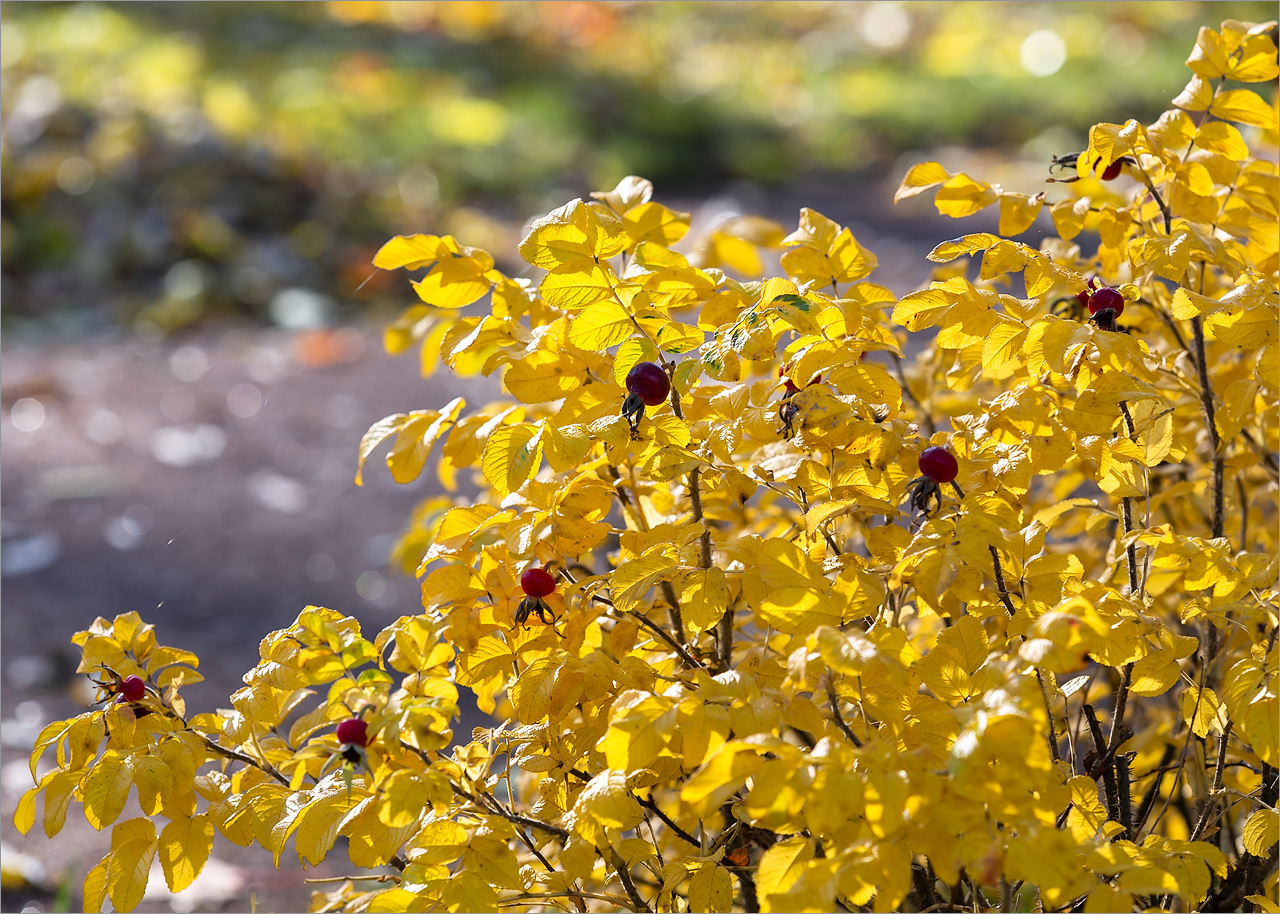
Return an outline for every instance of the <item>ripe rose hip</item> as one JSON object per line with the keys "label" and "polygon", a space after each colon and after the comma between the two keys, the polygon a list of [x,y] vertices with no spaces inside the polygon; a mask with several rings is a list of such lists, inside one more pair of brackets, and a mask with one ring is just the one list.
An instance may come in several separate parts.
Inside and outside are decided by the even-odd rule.
{"label": "ripe rose hip", "polygon": [[629,372],[626,378],[626,387],[629,392],[636,395],[646,406],[657,406],[667,398],[670,392],[670,381],[665,371],[657,364],[650,362],[642,362],[635,365]]}
{"label": "ripe rose hip", "polygon": [[350,718],[340,722],[336,729],[336,736],[339,742],[345,745],[352,745],[365,746],[367,742],[367,723],[361,718]]}
{"label": "ripe rose hip", "polygon": [[[1118,158],[1105,167],[1099,174],[1100,179],[1104,181],[1111,181],[1118,177],[1121,173],[1123,165],[1123,158]],[[1094,167],[1096,172],[1102,160],[1100,158],[1095,161]]]}
{"label": "ripe rose hip", "polygon": [[1088,306],[1090,313],[1095,314],[1102,309],[1112,309],[1118,317],[1123,312],[1126,301],[1118,290],[1108,287],[1102,287],[1093,293],[1089,299]]}
{"label": "ripe rose hip", "polygon": [[120,696],[130,703],[139,701],[145,696],[145,683],[141,678],[135,675],[131,675],[126,677],[121,681],[119,689]]}
{"label": "ripe rose hip", "polygon": [[958,470],[958,465],[955,457],[942,446],[933,446],[924,450],[919,457],[918,464],[920,472],[934,482],[941,484],[953,481],[956,477]]}
{"label": "ripe rose hip", "polygon": [[552,593],[556,587],[555,579],[543,568],[530,567],[522,573],[520,581],[521,588],[527,596],[538,598],[544,597]]}

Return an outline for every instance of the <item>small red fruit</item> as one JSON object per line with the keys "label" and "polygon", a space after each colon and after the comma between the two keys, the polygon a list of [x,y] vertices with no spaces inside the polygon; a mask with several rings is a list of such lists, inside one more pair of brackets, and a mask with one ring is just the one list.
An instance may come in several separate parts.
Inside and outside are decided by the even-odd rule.
{"label": "small red fruit", "polygon": [[521,590],[528,596],[538,598],[544,597],[552,593],[556,587],[556,583],[552,575],[542,568],[530,567],[523,572],[520,579]]}
{"label": "small red fruit", "polygon": [[958,465],[955,457],[942,446],[933,446],[924,450],[919,457],[918,464],[920,472],[934,482],[941,484],[953,481],[956,477],[958,470]]}
{"label": "small red fruit", "polygon": [[[1123,165],[1123,159],[1116,159],[1105,168],[1100,174],[1101,181],[1112,181],[1120,175]],[[1095,164],[1095,171],[1101,160],[1100,158]]]}
{"label": "small red fruit", "polygon": [[140,701],[144,696],[146,691],[144,681],[139,677],[135,675],[131,675],[126,677],[121,681],[119,689],[120,696],[131,703]]}
{"label": "small red fruit", "polygon": [[367,723],[361,718],[349,718],[338,723],[336,730],[336,736],[339,742],[345,745],[357,745],[362,747],[367,745]]}
{"label": "small red fruit", "polygon": [[642,362],[635,365],[629,372],[626,378],[626,387],[629,392],[636,395],[646,406],[657,406],[667,398],[670,392],[670,381],[665,371],[657,364],[650,362]]}
{"label": "small red fruit", "polygon": [[1108,287],[1102,287],[1093,293],[1089,298],[1088,307],[1091,314],[1095,314],[1099,311],[1105,309],[1113,310],[1118,317],[1123,311],[1125,304],[1124,298],[1118,290]]}

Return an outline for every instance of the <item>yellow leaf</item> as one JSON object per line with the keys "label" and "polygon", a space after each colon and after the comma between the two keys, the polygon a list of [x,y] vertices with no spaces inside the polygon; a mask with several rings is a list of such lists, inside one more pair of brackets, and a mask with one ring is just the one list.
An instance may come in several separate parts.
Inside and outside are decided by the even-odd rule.
{"label": "yellow leaf", "polygon": [[1280,914],[1280,904],[1277,904],[1276,899],[1261,895],[1254,894],[1245,896],[1247,900],[1251,902],[1264,914]]}
{"label": "yellow leaf", "polygon": [[635,175],[630,175],[621,179],[614,189],[608,192],[593,192],[589,195],[594,199],[604,202],[619,214],[623,214],[633,207],[648,201],[652,197],[653,185],[649,180]]}
{"label": "yellow leaf", "polygon": [[1192,636],[1179,636],[1162,629],[1160,635],[1161,647],[1152,651],[1134,663],[1131,690],[1132,694],[1153,697],[1163,694],[1178,680],[1180,669],[1177,662],[1195,652],[1199,640]]}
{"label": "yellow leaf", "polygon": [[165,826],[159,837],[159,853],[161,865],[170,891],[176,893],[182,891],[198,877],[209,857],[214,835],[214,826],[206,815],[201,814],[186,818],[174,819]]}
{"label": "yellow leaf", "polygon": [[1219,726],[1219,699],[1212,689],[1201,690],[1194,685],[1184,690],[1181,696],[1181,706],[1183,719],[1195,734],[1201,738],[1207,737],[1212,729]]}
{"label": "yellow leaf", "polygon": [[814,854],[811,839],[796,836],[773,844],[761,857],[756,874],[756,887],[763,912],[773,911],[770,896],[787,892],[800,878],[804,872],[806,864],[813,859]]}
{"label": "yellow leaf", "polygon": [[520,721],[527,724],[537,723],[547,716],[551,708],[552,694],[556,679],[557,670],[564,664],[565,656],[560,653],[549,657],[539,658],[523,670],[517,678],[508,687],[508,693],[512,704]]}
{"label": "yellow leaf", "polygon": [[363,910],[371,914],[380,914],[384,912],[424,912],[428,910],[430,903],[427,898],[403,888],[392,888],[374,893],[372,898],[368,900],[367,905]]}
{"label": "yellow leaf", "polygon": [[615,280],[611,270],[599,263],[584,261],[579,263],[571,264],[546,274],[539,286],[540,295],[551,306],[567,310],[579,310],[596,303],[612,299]]}
{"label": "yellow leaf", "polygon": [[590,780],[582,789],[575,801],[569,815],[572,830],[598,847],[608,846],[605,828],[629,829],[637,826],[644,817],[642,809],[627,785],[626,771],[605,769]]}
{"label": "yellow leaf", "polygon": [[657,202],[643,202],[624,212],[623,219],[625,230],[631,241],[631,247],[641,242],[648,241],[668,247],[681,239],[689,229],[691,214],[673,211]]}
{"label": "yellow leaf", "polygon": [[544,455],[552,469],[557,472],[566,472],[579,466],[582,461],[590,451],[593,443],[585,428],[578,424],[557,427],[547,420],[541,423]]}
{"label": "yellow leaf", "polygon": [[988,184],[976,180],[960,172],[948,179],[938,191],[935,197],[935,206],[941,214],[956,218],[969,216],[997,201],[998,195]]}
{"label": "yellow leaf", "polygon": [[1188,111],[1197,112],[1207,110],[1213,97],[1213,85],[1198,75],[1193,75],[1192,79],[1178,96],[1173,99],[1171,103],[1177,107]]}
{"label": "yellow leaf", "polygon": [[337,785],[339,789],[326,791],[310,801],[298,815],[295,836],[295,845],[299,860],[313,866],[322,862],[338,837],[339,826],[349,811],[366,798],[358,794],[349,794],[338,780]]}
{"label": "yellow leaf", "polygon": [[956,301],[956,296],[935,283],[931,288],[912,293],[899,300],[895,306],[891,316],[893,321],[914,332],[939,324]]}
{"label": "yellow leaf", "polygon": [[983,370],[987,377],[1000,378],[1007,376],[1006,368],[1020,361],[1027,330],[1022,324],[1010,321],[1000,321],[992,326],[983,345],[982,360]]}
{"label": "yellow leaf", "polygon": [[1247,89],[1235,89],[1222,92],[1215,98],[1209,108],[1210,114],[1223,119],[1258,127],[1268,130],[1275,130],[1277,126],[1276,111],[1256,93]]}
{"label": "yellow leaf", "polygon": [[1220,154],[1233,161],[1242,161],[1248,157],[1249,150],[1238,129],[1230,124],[1219,121],[1210,121],[1200,126],[1193,144],[1203,149]]}
{"label": "yellow leaf", "polygon": [[989,644],[987,635],[981,623],[973,615],[966,615],[959,618],[955,624],[941,632],[938,637],[938,643],[952,648],[965,671],[969,673],[975,672],[987,662]]}
{"label": "yellow leaf", "polygon": [[835,270],[833,277],[840,282],[851,282],[865,277],[874,271],[878,265],[877,259],[873,253],[861,246],[848,228],[844,228],[836,237],[828,252],[828,257]]}
{"label": "yellow leaf", "polygon": [[1248,706],[1242,724],[1253,750],[1265,764],[1276,766],[1280,760],[1280,702],[1273,691],[1270,696],[1256,699]]}
{"label": "yellow leaf", "polygon": [[428,822],[421,827],[406,848],[406,855],[411,862],[426,864],[448,864],[460,858],[465,851],[469,836],[467,829],[459,823],[445,819]]}
{"label": "yellow leaf", "polygon": [[1078,200],[1064,200],[1052,205],[1051,214],[1055,228],[1064,240],[1071,240],[1083,229],[1089,210],[1089,198],[1085,197]]}
{"label": "yellow leaf", "polygon": [[157,839],[154,825],[149,818],[139,817],[117,824],[112,831],[110,860],[107,867],[107,890],[113,906],[118,910],[124,912],[132,911],[142,900],[145,893],[151,865],[157,851]]}
{"label": "yellow leaf", "polygon": [[413,282],[412,286],[419,297],[426,304],[445,309],[458,309],[475,302],[490,290],[492,283],[488,275],[492,267],[491,257],[487,262],[466,256],[454,255],[447,259],[438,261],[421,281]]}
{"label": "yellow leaf", "polygon": [[441,894],[441,900],[447,912],[494,912],[498,911],[496,890],[483,876],[465,871],[460,871],[450,878],[445,884]]}
{"label": "yellow leaf", "polygon": [[728,604],[728,589],[725,574],[719,567],[691,572],[684,578],[680,598],[682,618],[687,628],[695,634],[711,629],[723,616]]}
{"label": "yellow leaf", "polygon": [[[436,791],[423,773],[403,769],[393,773],[389,779],[383,783],[381,802],[377,804],[377,815],[380,822],[390,828],[397,829],[410,825],[415,825],[426,810],[439,798]],[[439,772],[426,772],[427,775]]]}
{"label": "yellow leaf", "polygon": [[931,261],[941,263],[949,262],[963,256],[969,256],[975,253],[987,250],[1001,241],[1000,236],[989,233],[973,233],[937,245],[926,257]]}
{"label": "yellow leaf", "polygon": [[457,242],[450,236],[440,237],[433,235],[416,234],[409,236],[396,236],[384,244],[374,257],[373,264],[377,268],[387,270],[402,268],[413,270],[422,268],[437,260],[452,256],[460,251]]}
{"label": "yellow leaf", "polygon": [[901,200],[918,195],[928,189],[943,183],[951,177],[950,173],[937,162],[930,161],[913,165],[905,175],[899,188],[895,193],[894,200],[895,204]]}
{"label": "yellow leaf", "polygon": [[100,912],[107,893],[107,873],[110,860],[110,852],[86,874],[82,887],[83,908],[85,912]]}
{"label": "yellow leaf", "polygon": [[485,445],[482,466],[485,477],[495,489],[504,496],[519,489],[537,470],[541,461],[541,429],[536,426],[520,424],[499,426],[490,436]]}
{"label": "yellow leaf", "polygon": [[582,385],[581,366],[577,359],[563,352],[539,349],[510,364],[503,378],[503,384],[513,397],[523,403],[541,403],[559,399]]}
{"label": "yellow leaf", "polygon": [[690,881],[689,894],[689,910],[699,912],[731,912],[734,894],[732,881],[729,871],[723,867],[715,864],[706,864],[696,871]]}
{"label": "yellow leaf", "polygon": [[659,546],[636,558],[622,563],[613,574],[611,594],[616,606],[623,611],[634,611],[641,609],[640,602],[649,589],[668,577],[677,567],[675,559]]}
{"label": "yellow leaf", "polygon": [[1016,193],[1002,193],[999,199],[999,221],[998,232],[1005,237],[1011,237],[1027,231],[1035,221],[1044,202],[1043,196],[1038,194],[1033,197]]}
{"label": "yellow leaf", "polygon": [[115,821],[123,809],[132,783],[130,770],[125,758],[115,750],[107,750],[97,762],[87,776],[83,785],[83,801],[86,818],[94,828],[100,830]]}
{"label": "yellow leaf", "polygon": [[1280,816],[1275,808],[1262,808],[1253,813],[1245,824],[1243,831],[1243,841],[1245,850],[1257,857],[1265,857],[1270,849],[1280,838]]}
{"label": "yellow leaf", "polygon": [[615,300],[607,300],[590,305],[574,318],[570,326],[569,341],[581,349],[593,351],[603,351],[628,339],[636,330],[636,325],[627,310]]}
{"label": "yellow leaf", "polygon": [[1258,32],[1245,38],[1237,52],[1227,59],[1227,75],[1229,79],[1240,82],[1262,82],[1275,80],[1280,73],[1277,60],[1276,44],[1266,33],[1266,26],[1260,30],[1254,29]]}
{"label": "yellow leaf", "polygon": [[[629,706],[614,711],[614,717],[606,734],[596,747],[604,752],[608,767],[625,772],[652,767],[667,744],[676,719],[676,713],[670,699],[650,695]],[[632,692],[628,695],[639,695],[644,693]]]}

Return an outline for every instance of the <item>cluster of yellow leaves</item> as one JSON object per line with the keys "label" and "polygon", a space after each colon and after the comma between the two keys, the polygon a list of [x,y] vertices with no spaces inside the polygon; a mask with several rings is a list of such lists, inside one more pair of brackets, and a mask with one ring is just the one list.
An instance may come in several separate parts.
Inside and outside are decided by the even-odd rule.
{"label": "cluster of yellow leaves", "polygon": [[[1248,146],[1274,139],[1275,107],[1225,82],[1272,81],[1278,72],[1269,27],[1230,22],[1199,34],[1191,83],[1156,124],[1097,125],[1077,163],[1081,176],[1123,159],[1128,190],[1082,182],[1062,200],[1011,193],[927,162],[907,173],[899,198],[934,189],[939,211],[959,218],[998,202],[1000,227],[939,244],[935,282],[902,298],[869,280],[877,260],[843,225],[805,208],[794,232],[750,216],[724,222],[679,253],[691,219],[653,200],[650,182],[634,177],[534,221],[519,250],[539,279],[509,278],[490,254],[432,234],[396,237],[377,254],[377,267],[414,271],[418,299],[386,331],[390,352],[420,345],[423,369],[497,376],[504,396],[470,411],[462,400],[383,419],[361,441],[357,479],[382,444],[393,479],[409,483],[429,466],[451,493],[466,472],[482,494],[421,503],[395,560],[421,578],[423,610],[366,641],[354,620],[314,606],[267,639],[229,710],[187,718],[178,691],[195,659],[160,647],[134,616],[80,634],[85,670],[143,675],[153,687],[141,707],[118,703],[46,729],[32,762],[55,745],[58,765],[21,802],[17,824],[29,830],[41,792],[50,835],[75,797],[96,828],[114,824],[134,786],[143,815],[114,825],[112,851],[86,880],[87,909],[136,906],[157,852],[173,888],[199,873],[214,833],[282,855],[291,836],[300,859],[315,864],[344,836],[351,863],[390,876],[317,894],[316,909],[473,911],[523,908],[733,911],[1080,909],[1097,911],[1240,904],[1275,892],[1277,725],[1277,170]],[[654,361],[671,380],[671,395],[632,425],[621,413],[630,370]],[[1126,302],[1119,330],[1090,321],[1078,295],[1094,283],[1117,288]],[[459,685],[502,722],[452,743]],[[919,480],[918,458],[927,446],[945,447],[958,461],[957,479],[937,491]],[[557,586],[531,615],[518,579],[531,566],[549,570]],[[338,746],[331,727],[352,715],[368,722],[365,749]],[[1047,209],[1058,234],[1035,247],[1015,240]],[[1094,255],[1072,243],[1084,231],[1098,235]]]}

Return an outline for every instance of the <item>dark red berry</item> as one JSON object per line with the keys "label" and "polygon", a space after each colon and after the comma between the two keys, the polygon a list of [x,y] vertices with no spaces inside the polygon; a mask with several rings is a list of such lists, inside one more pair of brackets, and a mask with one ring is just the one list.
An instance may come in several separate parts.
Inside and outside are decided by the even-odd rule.
{"label": "dark red berry", "polygon": [[933,446],[924,450],[919,457],[918,464],[921,473],[936,483],[943,484],[953,481],[956,477],[958,470],[958,465],[955,457],[942,446]]}
{"label": "dark red berry", "polygon": [[[1112,181],[1120,175],[1123,165],[1123,159],[1116,159],[1103,170],[1100,175],[1101,180],[1106,181]],[[1095,171],[1101,160],[1100,158],[1095,164]]]}
{"label": "dark red berry", "polygon": [[120,696],[130,703],[139,701],[145,696],[145,683],[141,678],[135,675],[126,676],[121,682],[119,688]]}
{"label": "dark red berry", "polygon": [[525,570],[521,575],[520,584],[523,591],[528,596],[538,598],[544,597],[552,593],[556,587],[556,583],[552,575],[542,568],[532,567]]}
{"label": "dark red berry", "polygon": [[1096,313],[1101,310],[1106,309],[1113,310],[1118,317],[1124,310],[1125,300],[1118,290],[1108,287],[1102,287],[1093,293],[1089,299],[1088,306],[1090,313]]}
{"label": "dark red berry", "polygon": [[350,718],[340,722],[336,729],[336,736],[339,742],[345,745],[352,745],[365,746],[367,742],[367,723],[361,718]]}
{"label": "dark red berry", "polygon": [[658,406],[668,397],[670,390],[670,381],[665,371],[657,364],[650,362],[642,362],[635,365],[629,372],[626,378],[626,389],[636,395],[647,406]]}
{"label": "dark red berry", "polygon": [[798,389],[789,377],[784,380],[784,388],[787,394],[794,394]]}

